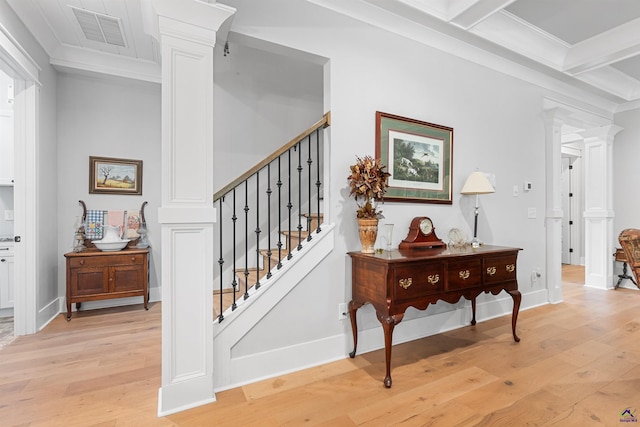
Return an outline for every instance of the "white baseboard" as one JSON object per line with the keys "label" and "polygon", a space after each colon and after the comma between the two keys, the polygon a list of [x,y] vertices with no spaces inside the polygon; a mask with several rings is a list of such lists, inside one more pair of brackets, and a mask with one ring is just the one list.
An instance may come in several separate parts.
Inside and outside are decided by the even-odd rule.
{"label": "white baseboard", "polygon": [[46,327],[50,322],[54,320],[56,316],[60,313],[60,310],[62,298],[58,297],[52,301],[47,305],[38,311],[37,318],[37,330],[39,331]]}

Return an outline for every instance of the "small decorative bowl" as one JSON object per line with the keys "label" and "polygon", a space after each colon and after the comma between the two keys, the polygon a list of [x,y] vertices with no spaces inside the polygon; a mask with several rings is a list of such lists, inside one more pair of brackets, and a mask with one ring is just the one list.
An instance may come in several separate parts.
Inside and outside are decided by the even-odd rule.
{"label": "small decorative bowl", "polygon": [[95,240],[92,242],[96,247],[102,251],[117,251],[121,250],[127,246],[129,239],[123,239],[121,240],[115,240],[109,241]]}

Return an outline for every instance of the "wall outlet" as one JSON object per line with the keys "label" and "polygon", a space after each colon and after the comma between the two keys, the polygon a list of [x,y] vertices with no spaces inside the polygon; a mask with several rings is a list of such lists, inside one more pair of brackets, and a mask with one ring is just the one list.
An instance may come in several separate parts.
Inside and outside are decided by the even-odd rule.
{"label": "wall outlet", "polygon": [[343,320],[347,318],[348,314],[347,308],[347,304],[345,303],[341,303],[339,304],[338,313],[338,318],[339,320]]}
{"label": "wall outlet", "polygon": [[14,211],[12,210],[5,210],[4,213],[4,220],[9,221],[13,221],[14,219]]}

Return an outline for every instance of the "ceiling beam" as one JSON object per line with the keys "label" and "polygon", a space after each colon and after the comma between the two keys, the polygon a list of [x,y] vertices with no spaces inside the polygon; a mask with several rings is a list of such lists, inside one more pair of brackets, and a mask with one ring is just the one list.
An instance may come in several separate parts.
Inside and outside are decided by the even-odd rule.
{"label": "ceiling beam", "polygon": [[453,24],[467,30],[475,26],[489,17],[500,11],[507,6],[516,0],[476,0],[475,2],[468,4],[466,8],[456,11],[456,16],[451,16],[450,21]]}
{"label": "ceiling beam", "polygon": [[640,22],[640,18],[638,18],[576,44],[571,47],[568,53],[564,64],[563,71],[571,75],[575,75],[596,69],[627,58],[640,54]]}

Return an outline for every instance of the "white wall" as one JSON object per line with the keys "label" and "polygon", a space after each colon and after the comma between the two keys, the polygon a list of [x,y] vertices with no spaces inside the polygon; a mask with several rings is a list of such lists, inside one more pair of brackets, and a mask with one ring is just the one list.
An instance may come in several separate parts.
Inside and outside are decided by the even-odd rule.
{"label": "white wall", "polygon": [[[56,205],[59,213],[57,226],[59,230],[57,275],[59,295],[64,296],[66,283],[65,258],[61,255],[72,250],[74,233],[73,225],[76,217],[82,214],[82,209],[78,201],[83,200],[89,209],[123,209],[128,210],[139,209],[144,201],[148,202],[145,212],[151,246],[151,253],[149,286],[152,300],[160,299],[160,229],[157,219],[157,210],[160,204],[160,180],[161,108],[160,85],[130,80],[66,73],[59,73],[57,81],[58,99],[56,107],[58,114],[58,161],[60,165],[58,186],[61,190]],[[110,157],[143,160],[142,195],[89,194],[89,156]],[[88,308],[99,306],[123,304],[118,300],[82,304]],[[134,297],[132,303],[141,302]]]}
{"label": "white wall", "polygon": [[[244,1],[230,1],[238,10],[232,30],[328,58],[325,98],[326,110],[331,110],[330,145],[330,177],[325,183],[332,198],[324,203],[330,211],[327,220],[337,225],[335,250],[288,295],[281,309],[272,310],[233,350],[235,356],[245,356],[343,335],[344,348],[335,349],[335,355],[345,355],[351,349],[350,324],[337,320],[337,305],[350,299],[350,262],[346,252],[359,249],[354,200],[348,198],[346,177],[356,155],[375,154],[375,114],[377,110],[454,128],[453,161],[453,203],[449,205],[409,203],[386,203],[383,207],[386,222],[395,223],[393,245],[397,245],[406,235],[413,216],[428,215],[434,220],[437,235],[445,240],[451,227],[461,228],[472,235],[474,197],[461,196],[459,192],[468,174],[477,168],[496,175],[496,193],[481,197],[479,236],[486,243],[523,248],[518,260],[518,276],[524,307],[535,305],[545,293],[545,199],[543,98],[551,93],[541,88],[420,44],[312,6],[293,2],[271,2],[260,10]],[[359,330],[379,330],[378,340],[372,347],[383,346],[381,328],[370,306],[364,306],[358,313]],[[407,332],[408,320],[456,308],[446,304],[439,304],[425,312],[409,309],[403,322],[394,329],[396,338]],[[448,328],[441,316],[432,327],[436,331]],[[533,191],[524,194],[521,187],[526,180],[533,183]],[[543,276],[534,284],[530,279],[533,270],[540,270]],[[536,219],[527,219],[528,208],[536,208]],[[513,186],[519,186],[519,196],[513,197]],[[497,297],[479,298],[480,303]],[[278,9],[275,4],[282,4],[287,9]],[[250,9],[255,15],[242,13]]]}
{"label": "white wall", "polygon": [[[624,129],[617,134],[613,145],[615,166],[613,172],[614,188],[613,197],[615,214],[613,228],[613,235],[615,236],[614,247],[621,247],[617,239],[622,230],[629,228],[640,228],[640,200],[637,196],[638,192],[638,159],[640,159],[640,108],[615,114],[615,123]],[[614,282],[618,280],[617,275],[622,273],[622,266],[616,262],[614,273]],[[624,280],[621,286],[637,289],[629,280]]]}
{"label": "white wall", "polygon": [[230,53],[223,57],[221,47],[216,49],[216,59],[214,63],[215,103],[215,128],[214,189],[218,190],[305,130],[321,118],[323,113],[322,98],[322,67],[316,64],[255,48],[247,45],[247,39],[239,43],[230,41]]}

